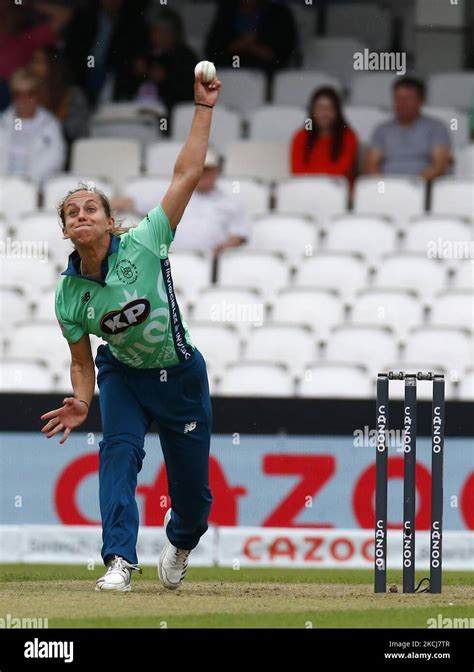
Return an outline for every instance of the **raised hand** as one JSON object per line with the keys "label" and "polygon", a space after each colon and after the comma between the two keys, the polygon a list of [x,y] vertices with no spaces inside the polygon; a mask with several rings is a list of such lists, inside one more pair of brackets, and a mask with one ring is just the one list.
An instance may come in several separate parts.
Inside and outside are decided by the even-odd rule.
{"label": "raised hand", "polygon": [[194,93],[195,102],[202,103],[209,105],[215,105],[218,97],[221,86],[221,82],[217,78],[206,84],[202,82],[202,70],[195,76]]}

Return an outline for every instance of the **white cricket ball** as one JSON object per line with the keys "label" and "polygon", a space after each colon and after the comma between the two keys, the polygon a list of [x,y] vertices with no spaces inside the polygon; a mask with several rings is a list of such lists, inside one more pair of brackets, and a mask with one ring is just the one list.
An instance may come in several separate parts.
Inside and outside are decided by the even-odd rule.
{"label": "white cricket ball", "polygon": [[201,61],[196,65],[195,70],[195,75],[196,77],[201,70],[203,73],[203,83],[209,83],[216,78],[216,69],[214,63],[207,61]]}

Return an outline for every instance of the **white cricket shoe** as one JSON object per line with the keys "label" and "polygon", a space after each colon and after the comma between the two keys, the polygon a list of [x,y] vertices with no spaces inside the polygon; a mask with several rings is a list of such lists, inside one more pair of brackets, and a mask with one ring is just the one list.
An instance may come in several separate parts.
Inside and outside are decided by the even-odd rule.
{"label": "white cricket shoe", "polygon": [[108,568],[105,574],[97,580],[95,590],[98,591],[110,591],[129,592],[131,589],[131,574],[133,570],[138,570],[141,574],[141,570],[138,565],[133,565],[129,563],[120,556],[116,556],[108,562]]}
{"label": "white cricket shoe", "polygon": [[[180,586],[186,574],[188,566],[188,560],[191,550],[179,549],[173,546],[168,539],[160,555],[158,563],[158,574],[161,582],[166,589],[175,590]],[[171,516],[171,509],[168,509],[164,521],[164,525],[165,531]]]}

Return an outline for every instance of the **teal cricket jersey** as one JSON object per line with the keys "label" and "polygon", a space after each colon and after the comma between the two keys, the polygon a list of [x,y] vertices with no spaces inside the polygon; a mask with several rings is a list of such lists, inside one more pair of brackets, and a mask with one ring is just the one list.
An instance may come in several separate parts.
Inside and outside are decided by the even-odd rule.
{"label": "teal cricket jersey", "polygon": [[175,235],[161,206],[150,211],[139,224],[120,236],[110,235],[110,246],[102,264],[101,280],[92,280],[84,277],[79,273],[80,259],[78,252],[74,251],[69,257],[68,268],[63,272],[56,291],[55,311],[63,333],[69,343],[75,343],[85,334],[94,334],[108,342],[112,354],[120,361],[134,368],[163,368],[173,366],[190,358],[194,348],[175,296],[167,250]]}

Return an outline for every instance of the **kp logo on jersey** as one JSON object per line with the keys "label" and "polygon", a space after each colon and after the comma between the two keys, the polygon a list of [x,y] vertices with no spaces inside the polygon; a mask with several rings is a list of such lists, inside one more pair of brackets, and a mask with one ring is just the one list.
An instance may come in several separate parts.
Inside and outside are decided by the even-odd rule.
{"label": "kp logo on jersey", "polygon": [[140,298],[127,303],[122,309],[109,312],[102,318],[100,325],[103,332],[107,334],[117,334],[124,331],[130,327],[139,325],[146,320],[150,313],[151,305],[149,301],[144,298]]}

